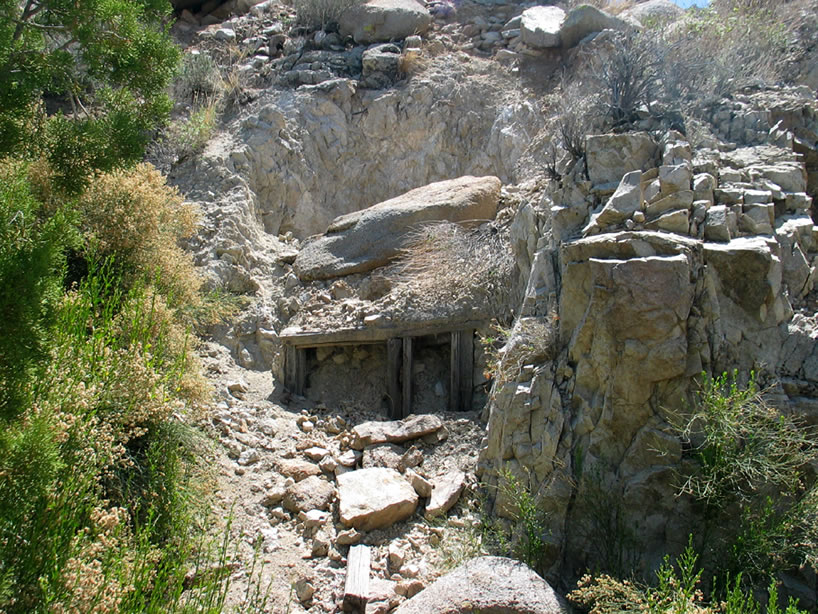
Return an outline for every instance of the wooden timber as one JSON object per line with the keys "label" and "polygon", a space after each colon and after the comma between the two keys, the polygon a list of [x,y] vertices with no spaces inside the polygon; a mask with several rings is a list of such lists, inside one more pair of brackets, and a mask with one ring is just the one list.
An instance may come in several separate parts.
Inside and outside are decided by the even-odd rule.
{"label": "wooden timber", "polygon": [[465,330],[461,331],[452,331],[451,336],[450,367],[450,383],[449,390],[451,411],[472,411],[473,386],[474,348],[474,330]]}
{"label": "wooden timber", "polygon": [[376,326],[330,330],[305,330],[298,327],[284,328],[279,337],[284,344],[299,347],[311,347],[349,345],[361,345],[386,342],[390,338],[427,336],[448,333],[453,331],[475,329],[485,324],[484,320],[455,322],[434,320],[427,322],[401,323],[389,326]]}
{"label": "wooden timber", "polygon": [[346,578],[342,606],[342,611],[353,614],[364,614],[369,595],[370,565],[370,548],[365,545],[356,545],[351,547],[348,554]]}
{"label": "wooden timber", "polygon": [[403,418],[402,405],[401,370],[403,344],[401,338],[387,339],[387,392],[389,397],[390,409],[390,419],[395,420]]}

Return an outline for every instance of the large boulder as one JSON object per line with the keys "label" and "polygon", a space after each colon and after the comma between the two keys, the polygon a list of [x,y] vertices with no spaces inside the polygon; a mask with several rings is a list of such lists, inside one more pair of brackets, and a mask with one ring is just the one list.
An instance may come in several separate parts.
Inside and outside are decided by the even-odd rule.
{"label": "large boulder", "polygon": [[342,36],[352,36],[357,43],[364,44],[402,40],[411,35],[425,32],[433,19],[423,3],[416,0],[367,0],[367,1],[345,12],[340,19],[339,28]]}
{"label": "large boulder", "polygon": [[613,16],[593,6],[585,4],[577,7],[568,12],[560,30],[561,46],[566,49],[574,47],[584,38],[590,34],[608,29],[612,30],[623,31],[639,26],[638,22]]}
{"label": "large boulder", "polygon": [[433,183],[363,210],[336,218],[325,233],[307,242],[295,260],[295,271],[301,280],[316,280],[369,271],[388,263],[398,255],[409,234],[424,223],[438,221],[462,222],[492,219],[496,214],[501,184],[497,177],[465,177]]}
{"label": "large boulder", "polygon": [[551,588],[549,584],[523,563],[502,557],[485,556],[472,559],[438,580],[414,597],[405,602],[395,610],[395,614],[470,614],[474,612],[497,614],[567,614],[569,610],[563,599]]}
{"label": "large boulder", "polygon": [[432,414],[412,415],[400,421],[390,421],[386,422],[376,421],[365,422],[354,427],[353,432],[354,438],[351,445],[354,449],[362,450],[367,446],[386,443],[399,443],[425,436],[440,430],[443,425],[442,419]]}
{"label": "large boulder", "polygon": [[647,133],[642,132],[634,133],[594,135],[589,135],[586,139],[586,159],[589,178],[593,184],[603,184],[615,182],[619,182],[624,174],[636,170],[647,170],[655,166],[658,150],[657,145]]}
{"label": "large boulder", "polygon": [[363,469],[342,474],[337,477],[340,519],[344,525],[366,531],[388,527],[411,516],[417,507],[418,497],[413,487],[395,469],[377,467]]}
{"label": "large boulder", "polygon": [[565,18],[565,13],[561,8],[553,6],[535,6],[525,10],[522,14],[520,29],[521,38],[524,43],[535,48],[544,48],[559,47],[561,43],[559,31]]}
{"label": "large boulder", "polygon": [[628,17],[635,19],[646,25],[653,23],[674,21],[683,16],[685,11],[679,6],[670,0],[648,0],[623,11],[622,15]]}

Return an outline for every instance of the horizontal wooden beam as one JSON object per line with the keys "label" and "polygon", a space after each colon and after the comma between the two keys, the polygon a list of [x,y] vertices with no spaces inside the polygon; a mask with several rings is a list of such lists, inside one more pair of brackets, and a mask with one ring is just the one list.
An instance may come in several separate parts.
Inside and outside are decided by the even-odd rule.
{"label": "horizontal wooden beam", "polygon": [[299,327],[290,327],[285,329],[280,333],[279,337],[284,344],[297,347],[312,347],[346,345],[360,345],[385,342],[390,338],[427,336],[452,332],[452,331],[477,329],[487,324],[486,320],[454,321],[441,319],[431,321],[408,323],[400,323],[389,325],[327,330],[306,330]]}

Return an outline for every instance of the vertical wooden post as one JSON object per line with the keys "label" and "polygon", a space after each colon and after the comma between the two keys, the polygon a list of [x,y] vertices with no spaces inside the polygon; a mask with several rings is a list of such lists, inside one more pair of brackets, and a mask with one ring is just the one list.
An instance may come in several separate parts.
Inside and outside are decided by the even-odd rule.
{"label": "vertical wooden post", "polygon": [[474,330],[464,330],[451,332],[450,373],[450,407],[452,411],[472,411],[474,354]]}
{"label": "vertical wooden post", "polygon": [[470,329],[459,332],[460,376],[459,375],[460,392],[460,411],[471,411],[473,407],[474,371],[474,330]]}
{"label": "vertical wooden post", "polygon": [[402,407],[401,409],[402,417],[408,416],[412,410],[412,388],[413,366],[413,337],[404,337],[403,342],[402,386]]}
{"label": "vertical wooden post", "polygon": [[306,382],[306,349],[289,345],[285,345],[285,363],[284,367],[285,373],[285,387],[293,394],[303,396]]}
{"label": "vertical wooden post", "polygon": [[450,335],[450,371],[449,394],[449,403],[450,411],[459,411],[461,404],[461,379],[460,356],[461,344],[460,340],[462,335],[461,331],[453,331]]}
{"label": "vertical wooden post", "polygon": [[392,338],[387,340],[387,389],[389,397],[390,407],[390,419],[397,420],[402,418],[402,394],[401,384],[402,340],[399,338]]}

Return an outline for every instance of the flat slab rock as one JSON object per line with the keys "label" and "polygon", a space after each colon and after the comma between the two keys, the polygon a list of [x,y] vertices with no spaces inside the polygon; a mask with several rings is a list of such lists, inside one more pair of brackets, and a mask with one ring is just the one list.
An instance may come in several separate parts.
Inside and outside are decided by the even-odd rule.
{"label": "flat slab rock", "polygon": [[319,280],[370,271],[387,264],[396,258],[410,233],[426,222],[447,221],[458,223],[493,219],[497,213],[501,184],[497,177],[463,177],[429,184],[363,210],[336,218],[325,233],[306,242],[294,263],[295,272],[302,281]]}
{"label": "flat slab rock", "polygon": [[365,531],[388,527],[411,516],[417,507],[418,497],[413,487],[395,469],[383,468],[368,468],[341,474],[337,478],[340,518],[343,525]]}
{"label": "flat slab rock", "polygon": [[393,614],[471,614],[475,612],[498,614],[568,614],[570,610],[563,599],[551,588],[549,584],[524,564],[507,558],[486,556],[473,559],[438,580],[421,592],[398,607]]}
{"label": "flat slab rock", "polygon": [[384,443],[399,443],[421,437],[435,432],[443,427],[443,420],[436,415],[425,414],[410,416],[400,421],[380,422],[375,421],[359,424],[353,428],[353,439],[351,447],[358,450],[363,450],[367,446]]}
{"label": "flat slab rock", "polygon": [[426,509],[425,516],[429,519],[446,513],[458,500],[466,484],[466,477],[464,473],[459,470],[435,479],[431,497]]}

